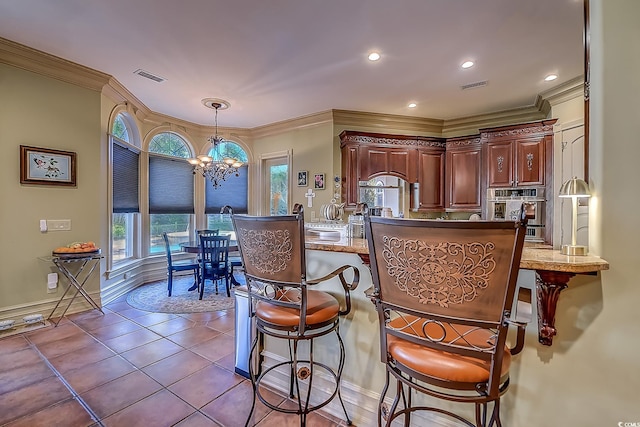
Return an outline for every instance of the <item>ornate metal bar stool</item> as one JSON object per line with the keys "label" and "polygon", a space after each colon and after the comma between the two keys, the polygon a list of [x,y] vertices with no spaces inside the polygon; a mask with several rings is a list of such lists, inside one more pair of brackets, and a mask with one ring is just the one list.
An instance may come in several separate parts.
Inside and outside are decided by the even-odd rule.
{"label": "ornate metal bar stool", "polygon": [[[359,271],[356,267],[345,265],[325,276],[314,280],[306,279],[304,224],[302,205],[295,205],[293,215],[260,217],[244,215],[232,215],[249,292],[249,305],[256,324],[257,333],[251,348],[250,359],[258,358],[257,373],[252,362],[248,366],[254,391],[251,411],[246,422],[247,427],[252,418],[257,398],[272,410],[299,415],[301,427],[306,425],[307,414],[327,405],[337,394],[348,424],[351,424],[340,391],[340,381],[345,359],[344,345],[339,333],[339,316],[348,314],[351,308],[350,293],[359,284]],[[282,366],[289,374],[289,396],[295,399],[295,408],[285,408],[267,400],[259,388],[262,383],[270,383]],[[339,348],[339,359],[336,368],[313,358],[313,339],[332,333],[336,335]],[[289,360],[263,368],[262,352],[265,336],[286,340],[289,346]],[[333,380],[334,386],[328,397],[318,400],[311,398],[314,378],[321,372]],[[315,284],[338,277],[344,292],[344,308],[330,293],[311,289]],[[300,342],[308,342],[309,351],[299,351]]]}
{"label": "ornate metal bar stool", "polygon": [[[374,289],[372,297],[379,314],[381,357],[386,369],[386,382],[381,394],[378,415],[378,425],[390,426],[395,418],[404,417],[404,425],[409,427],[411,414],[415,411],[429,411],[455,418],[468,426],[500,426],[500,397],[509,387],[509,368],[512,357],[523,349],[526,317],[518,318],[512,310],[527,221],[522,212],[519,221],[470,221],[400,220],[368,216],[365,210],[365,220]],[[425,398],[414,405],[412,399],[418,393],[455,402],[466,402],[475,404],[475,424],[442,407],[431,406],[433,399]],[[390,409],[384,404],[391,374],[397,381],[396,395]],[[509,325],[517,325],[516,345],[511,349],[505,344]],[[530,315],[531,291],[522,290],[525,296],[516,304]]]}

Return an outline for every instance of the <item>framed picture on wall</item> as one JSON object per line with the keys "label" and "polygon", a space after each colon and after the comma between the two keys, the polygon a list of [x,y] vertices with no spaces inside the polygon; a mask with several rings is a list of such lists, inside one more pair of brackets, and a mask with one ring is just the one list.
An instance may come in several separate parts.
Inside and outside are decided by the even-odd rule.
{"label": "framed picture on wall", "polygon": [[65,151],[20,145],[20,180],[21,184],[40,185],[69,186],[76,187],[76,153]]}
{"label": "framed picture on wall", "polygon": [[315,174],[314,177],[314,189],[319,190],[325,189],[325,174]]}
{"label": "framed picture on wall", "polygon": [[298,172],[297,185],[300,186],[308,186],[308,172],[306,171],[300,171]]}

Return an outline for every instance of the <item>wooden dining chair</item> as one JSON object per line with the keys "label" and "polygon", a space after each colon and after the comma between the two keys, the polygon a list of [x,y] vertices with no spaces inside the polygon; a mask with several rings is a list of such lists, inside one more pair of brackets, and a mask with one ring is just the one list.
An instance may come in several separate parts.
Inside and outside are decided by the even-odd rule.
{"label": "wooden dining chair", "polygon": [[230,235],[214,236],[203,236],[200,236],[200,262],[201,278],[200,295],[199,299],[203,298],[204,289],[206,280],[211,280],[215,285],[215,290],[218,294],[218,282],[224,279],[227,297],[230,297],[229,276],[228,251],[230,239]]}
{"label": "wooden dining chair", "polygon": [[165,246],[167,261],[168,292],[168,296],[172,296],[173,276],[173,272],[183,272],[192,270],[194,274],[194,285],[199,287],[200,279],[199,275],[200,271],[200,264],[194,260],[185,260],[173,261],[171,247],[168,235],[165,231],[162,235]]}
{"label": "wooden dining chair", "polygon": [[[404,416],[404,425],[409,427],[413,411],[428,411],[452,417],[468,426],[500,426],[500,398],[509,386],[509,369],[513,356],[523,349],[526,318],[518,318],[512,310],[527,221],[523,213],[518,221],[446,221],[393,219],[370,216],[365,210],[366,237],[368,241],[372,276],[374,288],[372,298],[378,313],[381,359],[386,369],[386,380],[379,402],[378,425],[390,426],[396,418]],[[452,402],[467,402],[475,405],[475,424],[450,410],[451,406],[438,405],[418,393]],[[396,394],[389,410],[385,401],[391,374],[396,380]],[[516,342],[513,347],[506,346],[509,326],[517,327]],[[515,307],[525,308],[532,296],[523,289],[523,298]]]}
{"label": "wooden dining chair", "polygon": [[196,230],[196,232],[198,239],[202,236],[215,236],[219,235],[219,229],[202,229],[200,230]]}
{"label": "wooden dining chair", "polygon": [[[199,230],[196,230],[197,238],[197,244],[200,245],[200,237],[203,236],[218,236],[219,234],[219,229],[203,229]],[[201,261],[200,256],[198,256],[197,261],[199,264]]]}

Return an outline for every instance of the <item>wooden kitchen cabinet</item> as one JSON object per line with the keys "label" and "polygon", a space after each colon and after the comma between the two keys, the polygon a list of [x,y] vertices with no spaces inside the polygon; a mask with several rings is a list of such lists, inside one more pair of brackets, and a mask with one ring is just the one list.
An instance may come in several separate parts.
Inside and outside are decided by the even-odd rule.
{"label": "wooden kitchen cabinet", "polygon": [[487,144],[487,155],[488,187],[495,187],[543,186],[545,182],[545,164],[546,160],[544,147],[545,143],[543,136],[508,142],[495,142]]}
{"label": "wooden kitchen cabinet", "polygon": [[[355,207],[359,197],[359,181],[366,181],[377,176],[388,175],[400,178],[410,184],[419,183],[420,195],[420,206],[419,210],[442,210],[443,206],[444,160],[445,140],[441,138],[383,134],[352,131],[344,131],[340,134],[342,185],[342,201],[346,203],[346,207]],[[411,207],[415,206],[412,192]]]}
{"label": "wooden kitchen cabinet", "polygon": [[447,211],[456,212],[480,212],[482,203],[482,144],[478,135],[469,137],[453,138],[447,140],[446,151],[446,178],[445,207]]}
{"label": "wooden kitchen cabinet", "polygon": [[388,147],[380,146],[366,145],[359,148],[359,175],[361,180],[368,180],[374,177],[384,175],[391,175],[402,179],[408,182],[417,182],[417,149],[414,147]]}
{"label": "wooden kitchen cabinet", "polygon": [[512,187],[545,186],[547,176],[551,176],[552,140],[552,127],[556,120],[547,120],[525,124],[487,129],[481,129],[481,139],[486,145],[486,157],[487,184],[488,188],[497,187]]}
{"label": "wooden kitchen cabinet", "polygon": [[432,149],[418,148],[418,185],[415,191],[411,191],[411,205],[413,210],[424,211],[443,211],[445,202],[444,191],[445,163],[445,153],[443,149]]}
{"label": "wooden kitchen cabinet", "polygon": [[346,203],[346,207],[355,207],[359,197],[358,190],[359,192],[358,183],[359,179],[358,172],[358,147],[353,145],[341,147],[341,154],[342,158],[341,165],[342,201]]}
{"label": "wooden kitchen cabinet", "polygon": [[515,180],[516,186],[543,186],[545,183],[545,166],[547,159],[545,152],[545,137],[537,137],[532,139],[518,140],[514,141],[515,153]]}
{"label": "wooden kitchen cabinet", "polygon": [[487,163],[486,167],[489,187],[513,187],[515,182],[514,173],[514,166],[513,143],[509,141],[507,142],[500,142],[488,143],[486,148],[487,156]]}

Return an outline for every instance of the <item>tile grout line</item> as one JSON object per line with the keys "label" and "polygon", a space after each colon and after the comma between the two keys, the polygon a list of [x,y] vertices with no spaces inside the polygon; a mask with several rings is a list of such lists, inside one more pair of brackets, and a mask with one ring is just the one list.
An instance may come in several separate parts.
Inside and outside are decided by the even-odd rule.
{"label": "tile grout line", "polygon": [[78,402],[88,413],[98,426],[103,427],[105,426],[97,415],[90,407],[64,378],[62,374],[52,365],[48,359],[38,348],[36,344],[31,341],[27,335],[24,335],[24,338],[28,341],[29,345],[38,355],[49,368],[69,391],[72,395]]}

